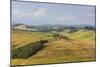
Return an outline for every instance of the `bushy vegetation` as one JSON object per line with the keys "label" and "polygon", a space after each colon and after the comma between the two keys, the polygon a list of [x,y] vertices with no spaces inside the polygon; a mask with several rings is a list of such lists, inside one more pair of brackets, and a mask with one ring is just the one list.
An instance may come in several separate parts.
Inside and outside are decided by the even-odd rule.
{"label": "bushy vegetation", "polygon": [[48,42],[46,41],[48,40],[39,40],[41,41],[36,41],[38,42],[28,44],[22,47],[17,48],[13,49],[12,50],[12,58],[27,58],[36,53],[36,52],[44,47],[44,43]]}
{"label": "bushy vegetation", "polygon": [[95,27],[87,26],[85,27],[84,28],[84,29],[89,30],[94,30],[95,32],[96,28]]}

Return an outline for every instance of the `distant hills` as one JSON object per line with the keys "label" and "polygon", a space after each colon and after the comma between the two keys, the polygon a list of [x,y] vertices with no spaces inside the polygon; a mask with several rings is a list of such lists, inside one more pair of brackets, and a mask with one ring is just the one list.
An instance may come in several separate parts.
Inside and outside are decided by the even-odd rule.
{"label": "distant hills", "polygon": [[78,29],[84,29],[91,30],[95,30],[95,26],[91,25],[64,25],[58,24],[52,25],[48,24],[40,25],[35,26],[37,25],[33,25],[19,24],[12,24],[12,29],[25,30],[32,31],[36,31],[45,32],[56,31],[60,32],[66,30],[64,29],[69,29],[73,30]]}

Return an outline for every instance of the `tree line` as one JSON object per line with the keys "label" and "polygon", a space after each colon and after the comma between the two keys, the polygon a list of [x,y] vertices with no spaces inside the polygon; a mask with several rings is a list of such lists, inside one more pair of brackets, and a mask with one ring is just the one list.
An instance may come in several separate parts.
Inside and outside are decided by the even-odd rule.
{"label": "tree line", "polygon": [[12,58],[23,58],[23,59],[27,58],[31,56],[44,47],[44,43],[48,42],[46,41],[48,40],[42,40],[32,43],[30,43],[24,46],[17,48],[12,49]]}

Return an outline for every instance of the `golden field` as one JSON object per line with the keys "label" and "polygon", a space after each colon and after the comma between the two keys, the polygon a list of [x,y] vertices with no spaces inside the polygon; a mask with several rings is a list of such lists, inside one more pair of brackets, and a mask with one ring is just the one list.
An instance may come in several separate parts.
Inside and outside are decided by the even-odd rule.
{"label": "golden field", "polygon": [[29,44],[27,43],[31,43],[41,40],[48,40],[48,42],[44,44],[46,46],[43,49],[39,50],[39,51],[28,58],[26,59],[16,58],[12,58],[11,62],[13,66],[14,65],[27,65],[32,64],[30,65],[35,64],[43,64],[58,63],[72,62],[76,62],[91,61],[95,61],[96,59],[96,52],[95,37],[95,33],[96,32],[92,31],[79,30],[79,31],[72,33],[67,33],[67,31],[60,32],[59,34],[63,35],[65,37],[52,37],[51,33],[37,32],[21,31],[12,31],[12,49],[23,47],[23,46]]}

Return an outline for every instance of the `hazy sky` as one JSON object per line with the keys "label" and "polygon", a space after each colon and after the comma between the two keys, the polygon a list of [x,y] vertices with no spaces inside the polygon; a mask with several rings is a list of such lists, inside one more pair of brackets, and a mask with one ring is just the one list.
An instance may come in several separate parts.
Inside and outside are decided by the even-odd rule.
{"label": "hazy sky", "polygon": [[95,7],[93,6],[86,6],[74,5],[54,4],[43,3],[29,2],[23,2],[13,1],[12,4],[12,23],[22,23],[30,25],[34,25],[47,24],[58,24],[73,25],[83,25],[81,24],[88,25],[95,25]]}

